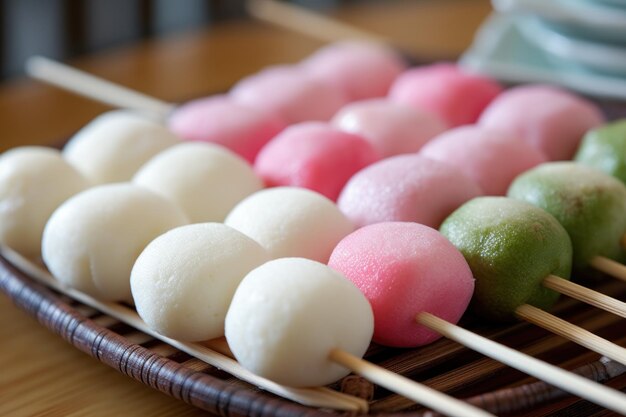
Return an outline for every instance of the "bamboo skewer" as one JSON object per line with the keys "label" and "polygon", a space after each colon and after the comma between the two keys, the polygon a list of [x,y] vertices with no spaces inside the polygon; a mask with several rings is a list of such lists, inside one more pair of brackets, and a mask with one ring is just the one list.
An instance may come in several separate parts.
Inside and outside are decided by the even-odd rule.
{"label": "bamboo skewer", "polygon": [[521,318],[568,339],[589,349],[599,353],[625,365],[626,365],[626,349],[615,344],[588,331],[533,306],[527,304],[521,306],[516,309],[516,315]]}
{"label": "bamboo skewer", "polygon": [[393,391],[435,410],[442,412],[447,415],[456,416],[490,416],[491,414],[477,408],[468,408],[466,403],[458,400],[451,401],[447,395],[420,384],[416,385],[413,381],[368,362],[349,353],[338,349],[334,349],[328,354],[331,360],[344,366],[356,373],[376,383],[381,386],[388,388],[393,387]]}
{"label": "bamboo skewer", "polygon": [[[16,267],[44,284],[81,302],[97,309],[139,330],[213,366],[224,370],[241,379],[275,394],[302,404],[316,407],[367,412],[368,405],[365,400],[322,387],[314,388],[293,388],[283,386],[256,375],[241,366],[234,360],[223,354],[209,348],[200,343],[181,342],[164,336],[149,328],[134,310],[116,303],[103,302],[81,292],[65,286],[52,277],[47,271],[8,249],[2,248],[2,255]],[[451,416],[490,417],[494,415],[399,375],[338,349],[329,352],[329,358],[355,372],[367,377],[371,376],[373,381],[390,390],[406,396],[432,409]],[[223,351],[224,345],[218,340],[214,346]]]}
{"label": "bamboo skewer", "polygon": [[344,39],[361,40],[385,44],[390,44],[389,40],[385,37],[340,21],[310,11],[304,7],[271,0],[248,0],[246,4],[246,9],[251,16],[259,20],[287,29],[327,42],[333,42]]}
{"label": "bamboo skewer", "polygon": [[529,356],[459,327],[428,313],[420,313],[416,318],[417,322],[433,330],[474,350],[528,374],[536,377],[571,393],[619,413],[626,414],[626,395],[618,391],[594,382]]}
{"label": "bamboo skewer", "polygon": [[149,96],[95,76],[85,72],[42,56],[33,56],[26,61],[26,71],[30,76],[39,80],[97,101],[116,107],[143,112],[164,119],[171,113],[175,105]]}
{"label": "bamboo skewer", "polygon": [[3,247],[1,251],[3,257],[16,267],[41,283],[73,298],[141,331],[211,365],[221,369],[243,380],[270,392],[298,403],[309,406],[342,410],[367,412],[368,406],[366,401],[356,397],[347,395],[327,388],[293,388],[280,385],[252,373],[227,356],[212,350],[201,344],[181,342],[161,335],[148,327],[135,311],[119,304],[100,301],[79,291],[66,287],[50,275],[47,271],[31,262],[15,252]]}
{"label": "bamboo skewer", "polygon": [[[3,249],[2,255],[18,268],[39,281],[83,303],[101,311],[188,354],[226,371],[244,380],[276,394],[300,403],[307,405],[340,409],[359,410],[367,409],[367,403],[363,400],[323,388],[299,389],[285,387],[255,375],[240,366],[237,362],[225,355],[198,343],[187,343],[168,338],[159,334],[147,326],[135,311],[119,304],[99,301],[79,291],[66,287],[56,280],[44,269],[32,263],[11,250]],[[615,411],[626,413],[626,396],[616,391],[588,380],[568,380],[568,372],[498,344],[438,318],[428,313],[422,313],[415,319],[420,323],[464,345],[572,393]],[[467,404],[370,363],[341,350],[334,350],[328,355],[332,359],[378,384],[443,413],[453,415],[484,416],[491,414],[475,408],[467,408]],[[205,342],[224,352],[227,348],[222,340]],[[489,341],[489,348],[480,347],[478,341]],[[546,376],[541,373],[548,368],[555,372]],[[532,366],[522,363],[525,358],[532,359]],[[510,351],[516,354],[509,358],[504,356]],[[492,355],[493,346],[500,347],[495,349],[497,356]],[[602,392],[602,396],[596,397],[596,392]],[[433,397],[432,390],[439,395]],[[538,362],[543,366],[537,367]]]}
{"label": "bamboo skewer", "polygon": [[590,264],[592,267],[606,274],[614,277],[623,281],[626,281],[626,266],[618,262],[602,256],[596,256],[590,260]]}
{"label": "bamboo skewer", "polygon": [[543,280],[543,285],[548,288],[594,306],[605,310],[622,317],[626,318],[626,303],[625,303],[614,298],[598,292],[570,281],[554,275],[550,275]]}

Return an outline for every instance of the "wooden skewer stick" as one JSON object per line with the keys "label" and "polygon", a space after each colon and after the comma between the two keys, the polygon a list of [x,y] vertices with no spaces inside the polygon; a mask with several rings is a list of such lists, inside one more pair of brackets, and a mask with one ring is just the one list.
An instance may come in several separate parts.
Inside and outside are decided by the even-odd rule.
{"label": "wooden skewer stick", "polygon": [[343,22],[325,16],[321,14],[312,12],[304,7],[271,0],[249,0],[246,4],[246,8],[249,14],[259,20],[300,33],[305,34],[313,38],[328,42],[333,42],[344,39],[353,39],[386,44],[390,44],[389,40],[384,37]]}
{"label": "wooden skewer stick", "polygon": [[536,377],[571,393],[614,411],[626,415],[626,395],[618,391],[549,364],[510,348],[459,327],[428,313],[419,313],[416,318],[417,322],[463,345],[528,374]]}
{"label": "wooden skewer stick", "polygon": [[100,301],[88,295],[74,289],[67,287],[51,276],[48,271],[26,259],[17,253],[7,248],[2,248],[1,255],[17,268],[39,282],[80,302],[96,309],[110,316],[176,348],[194,357],[223,370],[245,381],[282,397],[304,405],[341,410],[367,412],[369,406],[365,400],[322,387],[318,388],[296,388],[286,387],[256,375],[245,369],[234,360],[199,343],[187,343],[168,338],[149,328],[136,312],[119,304]]}
{"label": "wooden skewer stick", "polygon": [[329,358],[333,361],[351,370],[367,379],[415,401],[441,413],[452,416],[490,416],[493,414],[488,413],[483,410],[468,406],[468,404],[448,396],[440,392],[425,386],[366,361],[347,352],[337,349],[333,349],[329,354]]}
{"label": "wooden skewer stick", "polygon": [[[450,397],[438,391],[421,384],[419,384],[395,373],[366,361],[349,353],[339,349],[335,349],[329,353],[329,357],[332,361],[336,362],[371,381],[387,388],[412,400],[449,415],[465,415],[467,412],[465,403],[457,404],[452,403],[448,404]],[[228,346],[224,339],[216,339],[205,343],[213,349],[223,354],[231,356]],[[471,415],[485,415],[480,409],[481,413]],[[445,409],[439,404],[447,404]]]}
{"label": "wooden skewer stick", "polygon": [[582,328],[557,317],[536,307],[526,304],[517,308],[515,313],[518,317],[533,323],[548,330],[609,358],[626,365],[626,349],[594,334]]}
{"label": "wooden skewer stick", "polygon": [[572,282],[563,278],[554,275],[550,275],[543,280],[543,285],[548,288],[578,300],[610,312],[622,317],[626,318],[626,303],[609,296]]}
{"label": "wooden skewer stick", "polygon": [[[65,286],[51,276],[48,271],[36,265],[10,249],[2,248],[2,255],[19,269],[46,285],[123,322],[190,355],[228,372],[241,379],[266,390],[305,405],[346,410],[367,411],[369,404],[364,400],[322,387],[316,388],[293,388],[283,386],[256,375],[241,366],[234,360],[199,343],[182,342],[164,336],[149,328],[135,311],[119,304],[100,301],[86,294]],[[406,396],[439,412],[453,416],[488,417],[493,415],[473,406],[370,363],[347,352],[336,349],[328,354],[332,360],[365,377],[372,376],[372,381],[393,391]],[[217,341],[215,346],[224,351],[223,346]]]}
{"label": "wooden skewer stick", "polygon": [[590,260],[590,264],[592,267],[604,273],[612,276],[623,281],[626,281],[626,266],[620,263],[605,257],[601,256],[596,256]]}
{"label": "wooden skewer stick", "polygon": [[95,76],[61,63],[42,56],[33,56],[26,61],[26,72],[32,77],[47,83],[112,106],[138,111],[164,119],[171,113],[175,105],[149,96]]}

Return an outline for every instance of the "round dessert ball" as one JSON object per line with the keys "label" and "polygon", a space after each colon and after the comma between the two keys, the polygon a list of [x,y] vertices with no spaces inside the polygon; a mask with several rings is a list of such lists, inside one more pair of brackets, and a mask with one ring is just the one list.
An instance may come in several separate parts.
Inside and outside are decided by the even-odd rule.
{"label": "round dessert ball", "polygon": [[271,261],[251,271],[241,283],[236,292],[226,317],[225,332],[229,346],[239,363],[256,374],[284,385],[295,387],[311,387],[329,384],[349,374],[349,370],[329,360],[329,353],[334,349],[340,349],[359,357],[363,356],[369,345],[374,325],[371,307],[361,292],[345,277],[323,264],[300,258],[284,258]]}
{"label": "round dessert ball", "polygon": [[256,109],[262,109],[284,120],[288,123],[297,123],[310,120],[327,121],[343,106],[347,103],[347,98],[342,91],[331,84],[315,78],[297,67],[278,66],[266,69],[254,75],[245,78],[238,82],[230,92],[230,96],[234,101]]}
{"label": "round dessert ball", "polygon": [[342,108],[332,120],[332,124],[340,130],[358,135],[370,142],[383,158],[400,154],[417,152],[426,142],[447,129],[447,125],[437,116],[429,113],[422,112],[414,108],[387,100],[376,99],[352,103]]}
{"label": "round dessert ball", "polygon": [[237,287],[248,272],[269,260],[267,252],[254,241],[236,230],[219,223],[203,223],[178,227],[161,235],[148,244],[136,261],[132,270],[130,281],[133,297],[138,313],[151,328],[168,337],[186,341],[200,341],[224,336],[224,322],[228,308]]}
{"label": "round dessert ball", "polygon": [[588,130],[598,126],[604,122],[604,118],[597,106],[589,101],[556,87],[541,85],[529,85],[513,88],[506,91],[490,104],[481,116],[479,123],[485,127],[509,130],[545,154],[549,160],[567,160],[572,158],[583,136]]}
{"label": "round dessert ball", "polygon": [[262,188],[262,183],[248,163],[237,155],[219,146],[206,143],[184,143],[172,147],[157,155],[141,168],[133,178],[133,183],[151,190],[169,199],[180,206],[192,223],[215,221],[221,222],[237,203],[246,197]]}
{"label": "round dessert ball", "polygon": [[360,227],[374,223],[400,221],[405,222],[415,222],[436,228],[453,211],[466,201],[482,194],[480,187],[455,167],[414,154],[397,156],[383,160],[366,168],[354,175],[346,185],[339,198],[338,205],[341,210],[352,222],[355,226]]}
{"label": "round dessert ball", "polygon": [[309,122],[294,125],[286,129],[263,148],[255,162],[255,171],[265,182],[267,186],[296,186],[310,189],[318,192],[335,201],[341,190],[350,177],[363,168],[377,161],[380,157],[371,144],[361,137],[338,130],[325,123]]}
{"label": "round dessert ball", "polygon": [[119,110],[106,113],[96,118],[72,137],[63,150],[63,156],[87,178],[94,184],[98,184],[129,181],[138,169],[154,155],[171,146],[179,143],[179,139],[164,126],[157,122],[132,112]]}
{"label": "round dessert ball", "polygon": [[436,230],[416,223],[402,222],[389,222],[366,226],[345,237],[334,250],[329,261],[329,266],[345,275],[362,291],[372,306],[375,324],[373,341],[387,346],[406,347],[420,346],[438,339],[441,335],[417,323],[416,316],[425,311],[452,323],[457,323],[465,311],[471,299],[474,287],[474,277],[462,254],[444,237]]}
{"label": "round dessert ball", "polygon": [[541,165],[519,176],[512,184],[508,192],[509,197],[528,202],[549,212],[561,223],[571,238],[574,253],[573,263],[575,268],[584,268],[593,257],[600,255],[623,262],[626,258],[620,242],[626,230],[626,187],[620,181],[597,170],[572,162],[556,162]]}
{"label": "round dessert ball", "polygon": [[131,301],[130,278],[131,270],[136,259],[149,242],[159,235],[173,228],[187,223],[187,219],[179,207],[153,192],[130,184],[123,183],[98,186],[79,193],[65,202],[53,213],[44,230],[42,245],[43,260],[52,274],[63,283],[103,300],[120,301]]}
{"label": "round dessert ball", "polygon": [[575,156],[575,160],[581,164],[595,168],[626,183],[626,118],[621,120],[601,126],[588,132],[585,136]]}
{"label": "round dessert ball", "polygon": [[182,139],[215,143],[224,146],[252,163],[262,147],[285,127],[285,122],[276,116],[262,111],[262,108],[255,109],[236,102],[227,96],[214,96],[206,98],[194,100],[176,108],[168,120],[168,128]]}
{"label": "round dessert ball", "polygon": [[39,257],[41,250],[42,235],[46,223],[56,208],[68,198],[88,187],[88,182],[79,172],[63,159],[58,150],[42,147],[21,147],[7,151],[0,156],[0,243],[9,247],[27,257]]}
{"label": "round dessert ball", "polygon": [[510,132],[486,128],[474,125],[455,128],[436,137],[424,146],[420,152],[422,156],[437,160],[454,166],[476,182],[482,189],[486,195],[505,195],[510,184],[519,174],[546,161],[546,157],[539,151],[526,142],[515,137]]}
{"label": "round dessert ball", "polygon": [[333,249],[342,238],[353,231],[353,226],[332,201],[317,193],[305,189],[290,187],[280,187],[256,192],[238,204],[226,218],[225,223],[252,238],[268,251],[273,258],[288,257],[301,257],[326,263]]}
{"label": "round dessert ball", "polygon": [[392,86],[388,97],[393,101],[410,105],[424,111],[430,112],[440,117],[452,127],[474,123],[488,104],[501,92],[502,88],[496,81],[484,76],[469,73],[453,64],[442,63],[410,69],[398,77]]}
{"label": "round dessert ball", "polygon": [[393,50],[387,46],[379,43],[359,41],[345,41],[331,44],[318,50],[301,63],[304,70],[315,77],[332,84],[345,93],[348,98],[352,101],[385,96],[396,77],[406,69],[406,62]]}
{"label": "round dessert ball", "polygon": [[543,210],[522,201],[501,197],[481,197],[467,202],[446,219],[440,230],[461,252],[469,264],[476,282],[472,307],[480,315],[493,321],[504,321],[513,319],[516,308],[527,303],[542,309],[548,309],[559,297],[558,293],[548,289],[542,285],[543,280],[551,274],[568,279],[571,271],[572,251],[571,243],[566,231],[555,218]]}

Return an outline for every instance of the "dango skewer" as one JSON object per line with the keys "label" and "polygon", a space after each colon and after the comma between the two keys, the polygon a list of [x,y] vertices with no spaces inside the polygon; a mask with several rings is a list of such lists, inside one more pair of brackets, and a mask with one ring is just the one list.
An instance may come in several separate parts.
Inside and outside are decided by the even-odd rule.
{"label": "dango skewer", "polygon": [[626,281],[626,267],[613,259],[625,258],[623,244],[626,231],[626,187],[617,179],[575,162],[556,162],[541,165],[519,176],[512,184],[508,192],[508,196],[528,202],[544,209],[557,218],[569,233],[574,247],[574,267],[580,269],[590,266],[603,272]]}
{"label": "dango skewer", "polygon": [[[335,358],[338,360],[343,360],[345,359],[343,355],[339,353],[336,353],[332,356],[339,355],[339,356]],[[177,247],[181,245],[167,245],[168,250],[172,247]],[[375,375],[379,375],[379,373],[378,372],[375,372],[374,378],[378,378],[379,377]],[[193,241],[190,239],[185,239],[182,241],[188,242]],[[385,384],[388,382],[381,382],[379,379],[378,382],[380,384]],[[365,372],[369,373],[369,371],[365,370],[362,369],[361,372]],[[404,388],[400,388],[401,392],[407,392],[402,390],[404,390]],[[159,268],[159,270],[162,270],[162,268]],[[464,413],[467,414],[467,412]],[[161,258],[163,257],[158,257]],[[439,407],[441,406],[436,406]]]}
{"label": "dango skewer", "polygon": [[[565,280],[554,275],[568,276],[571,270],[572,246],[566,230],[555,219],[544,211],[524,202],[504,197],[484,197],[469,202],[459,208],[442,224],[441,231],[465,256],[476,275],[477,285],[475,309],[485,316],[498,320],[506,320],[513,315],[525,319],[626,365],[626,349],[550,314],[544,311],[556,301],[557,293],[542,287],[559,289],[564,286],[568,294],[583,287],[568,284],[562,285]],[[599,295],[583,289],[585,294],[582,298],[592,298],[594,305],[598,304],[610,311],[615,307],[619,307],[616,312],[623,317],[623,306],[616,299],[607,306],[602,305]],[[508,287],[498,287],[508,281]]]}
{"label": "dango skewer", "polygon": [[[460,255],[448,241],[431,228],[408,223],[381,223],[362,228],[345,238],[334,251],[329,264],[344,274],[362,289],[372,304],[376,317],[374,340],[380,343],[393,346],[414,346],[429,342],[438,336],[419,324],[499,361],[592,401],[613,401],[608,399],[613,394],[623,402],[626,397],[613,391],[606,398],[603,394],[597,397],[597,385],[593,394],[582,389],[581,378],[568,379],[569,373],[460,328],[449,322],[458,320],[457,304],[468,303],[468,292],[458,289],[471,283],[471,272]],[[439,250],[448,254],[440,267],[428,255]],[[624,361],[626,350],[613,345],[622,351],[615,355]],[[425,242],[422,247],[417,236],[421,236]],[[544,214],[549,220],[558,225],[555,220]],[[427,254],[417,261],[418,254]],[[432,283],[428,276],[432,276]],[[426,292],[429,296],[424,298]]]}
{"label": "dango skewer", "polygon": [[[443,220],[463,203],[481,194],[480,187],[457,167],[425,157],[420,154],[394,156],[373,164],[354,175],[343,189],[338,201],[339,207],[357,227],[388,221],[412,221],[432,227],[439,227]],[[543,285],[549,288],[626,318],[626,303],[552,274],[546,274]],[[487,134],[486,138],[492,140],[492,136],[500,133],[482,129],[465,127],[451,131],[443,136],[462,134],[467,131],[475,135],[482,133]],[[437,137],[426,148],[437,144]],[[511,175],[511,169],[505,168]],[[500,183],[497,188],[503,188]]]}
{"label": "dango skewer", "polygon": [[[166,337],[152,329],[143,321],[135,311],[121,304],[101,301],[89,295],[62,284],[41,267],[31,262],[17,253],[7,248],[2,248],[2,256],[22,271],[39,282],[74,299],[133,327],[138,330],[166,343],[192,356],[221,369],[241,379],[275,394],[301,404],[318,407],[367,412],[367,402],[359,398],[351,396],[326,388],[312,388],[300,389],[283,386],[255,375],[239,365],[236,361],[229,359],[226,355],[218,353],[219,349],[210,348],[198,343],[187,343]],[[212,342],[207,345],[212,346]]]}
{"label": "dango skewer", "polygon": [[[325,385],[347,374],[345,367],[366,375],[377,383],[432,408],[451,415],[489,415],[480,410],[467,407],[459,401],[364,361],[360,358],[369,345],[373,324],[370,307],[367,301],[351,283],[321,263],[297,258],[283,258],[285,262],[301,263],[305,265],[279,286],[274,286],[271,281],[264,284],[268,291],[282,294],[281,304],[273,308],[294,308],[291,314],[281,314],[274,330],[266,334],[258,325],[265,312],[258,311],[247,317],[235,327],[239,333],[246,328],[243,344],[233,340],[228,318],[234,314],[228,306],[235,288],[247,270],[261,262],[250,258],[262,248],[256,242],[226,225],[206,223],[186,226],[171,230],[152,241],[138,258],[131,274],[131,286],[138,313],[150,326],[161,334],[178,340],[203,341],[222,336],[224,331],[224,316],[226,316],[226,334],[230,348],[239,361],[246,361],[238,353],[238,347],[244,344],[253,348],[255,357],[262,356],[267,348],[262,346],[279,341],[284,356],[277,367],[289,370],[287,378],[279,373],[256,373],[283,385],[301,387]],[[306,325],[319,316],[334,313],[338,316],[332,320],[325,320],[309,331],[302,331],[301,325],[296,329],[298,341],[313,337],[319,332],[321,348],[313,341],[303,346],[290,344],[284,335],[286,322],[300,319]],[[293,297],[302,297],[311,286],[316,291],[328,292],[323,309],[315,309],[305,316],[296,313],[301,306],[320,305],[316,299],[299,298],[295,305],[289,302]],[[309,373],[293,371],[311,362],[315,362]],[[247,277],[260,269],[277,261],[270,261],[247,273]],[[345,366],[328,365],[326,357]],[[324,350],[325,343],[335,340],[329,346],[328,352]],[[319,368],[312,357],[323,362]],[[234,297],[241,291],[243,281],[238,287]],[[297,287],[293,287],[295,281],[301,284]]]}

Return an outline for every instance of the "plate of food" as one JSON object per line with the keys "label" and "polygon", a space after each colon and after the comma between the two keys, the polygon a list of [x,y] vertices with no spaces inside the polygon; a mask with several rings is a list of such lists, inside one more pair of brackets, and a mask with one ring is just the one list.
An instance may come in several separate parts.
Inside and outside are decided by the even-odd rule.
{"label": "plate of food", "polygon": [[[626,397],[623,393],[626,354],[620,320],[626,315],[624,284],[608,275],[620,275],[626,219],[626,185],[612,176],[571,161],[583,136],[615,136],[602,131],[607,118],[596,103],[562,89],[541,85],[503,89],[496,80],[467,72],[452,63],[409,68],[387,47],[359,42],[329,45],[298,66],[273,68],[239,82],[229,94],[175,106],[150,99],[158,107],[142,108],[143,98],[125,90],[128,101],[115,94],[116,87],[42,59],[33,62],[31,69],[39,78],[73,86],[94,97],[106,89],[108,99],[145,113],[120,110],[100,116],[71,138],[62,150],[30,147],[10,150],[0,158],[3,244],[0,287],[19,305],[79,349],[158,390],[215,414],[285,416],[353,413],[418,416],[431,410],[450,415],[522,414],[547,408],[626,411]],[[597,281],[570,282],[572,269],[579,280],[592,270],[600,271]],[[90,319],[101,314],[113,319],[104,327]],[[323,72],[329,61],[345,71]],[[352,100],[331,122],[331,114]],[[471,163],[458,162],[473,154]],[[383,101],[380,90],[391,92]]]}

